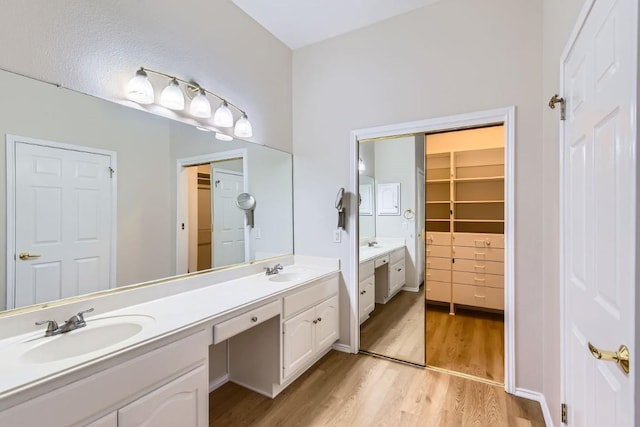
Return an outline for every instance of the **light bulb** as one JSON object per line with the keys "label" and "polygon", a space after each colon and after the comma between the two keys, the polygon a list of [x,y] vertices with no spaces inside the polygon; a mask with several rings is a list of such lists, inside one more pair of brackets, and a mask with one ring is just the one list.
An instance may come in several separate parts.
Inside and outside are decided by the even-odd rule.
{"label": "light bulb", "polygon": [[216,132],[215,137],[217,139],[223,141],[232,141],[233,139],[234,138],[230,136],[222,133]]}
{"label": "light bulb", "polygon": [[211,106],[207,98],[204,90],[201,87],[199,90],[199,94],[194,97],[191,101],[190,106],[190,114],[196,117],[201,118],[211,118]]}
{"label": "light bulb", "polygon": [[252,130],[252,126],[248,119],[246,113],[243,113],[242,117],[235,123],[234,133],[237,137],[242,138],[249,138],[253,136]]}
{"label": "light bulb", "polygon": [[154,101],[154,91],[152,86],[147,77],[147,74],[142,67],[141,69],[137,70],[136,74],[128,83],[126,90],[126,97],[130,100],[142,105],[152,104]]}
{"label": "light bulb", "polygon": [[233,127],[233,115],[226,101],[223,101],[216,111],[214,115],[213,122],[215,126],[224,127]]}
{"label": "light bulb", "polygon": [[162,92],[160,101],[162,105],[169,109],[176,110],[184,110],[184,97],[183,93],[177,81],[174,77],[169,84]]}

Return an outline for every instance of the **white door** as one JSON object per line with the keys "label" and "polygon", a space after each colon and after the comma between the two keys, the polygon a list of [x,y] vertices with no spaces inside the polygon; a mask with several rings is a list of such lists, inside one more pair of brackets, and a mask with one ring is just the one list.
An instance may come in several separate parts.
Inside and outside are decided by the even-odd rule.
{"label": "white door", "polygon": [[[112,203],[115,196],[112,192],[112,155],[41,145],[37,141],[25,142],[19,140],[14,145],[14,188],[15,248],[10,249],[15,255],[15,273],[13,283],[13,301],[9,300],[8,306],[20,307],[111,288],[115,280],[111,271],[112,241]],[[41,144],[51,144],[42,140]]]}
{"label": "white door", "polygon": [[631,364],[631,372],[627,375],[615,363],[596,359],[589,350],[588,342],[603,350],[616,351],[624,343],[634,359],[636,350],[634,344],[636,239],[636,131],[635,127],[637,34],[635,29],[638,13],[636,0],[596,0],[573,44],[568,49],[562,62],[564,94],[566,99],[567,115],[563,128],[562,199],[562,249],[561,260],[563,296],[563,386],[569,426],[634,426],[634,386],[636,365]]}
{"label": "white door", "polygon": [[235,264],[245,262],[245,242],[244,211],[236,206],[237,195],[244,192],[244,179],[242,174],[228,171],[223,171],[212,168],[213,186],[212,196],[213,252],[213,267]]}

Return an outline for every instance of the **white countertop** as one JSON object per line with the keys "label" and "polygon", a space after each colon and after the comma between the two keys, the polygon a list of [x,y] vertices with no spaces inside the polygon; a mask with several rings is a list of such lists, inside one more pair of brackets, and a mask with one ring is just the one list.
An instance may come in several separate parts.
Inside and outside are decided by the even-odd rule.
{"label": "white countertop", "polygon": [[397,241],[392,241],[388,242],[381,242],[377,244],[372,247],[366,246],[359,246],[359,261],[360,263],[368,261],[390,253],[398,249],[406,247],[404,241],[401,242]]}
{"label": "white countertop", "polygon": [[[55,377],[95,364],[117,354],[151,343],[173,333],[208,322],[214,323],[216,319],[249,306],[275,299],[310,282],[339,271],[336,263],[303,264],[298,263],[284,267],[282,273],[299,271],[305,274],[301,279],[284,282],[270,281],[264,273],[250,275],[240,278],[223,282],[103,313],[93,313],[86,316],[87,327],[52,337],[44,338],[44,326],[40,330],[0,340],[0,360],[2,372],[0,379],[0,400]],[[142,331],[132,337],[113,345],[94,351],[52,362],[40,363],[26,363],[20,357],[29,349],[46,341],[65,339],[68,335],[79,333],[101,323],[113,321],[106,318],[131,315],[148,316]]]}

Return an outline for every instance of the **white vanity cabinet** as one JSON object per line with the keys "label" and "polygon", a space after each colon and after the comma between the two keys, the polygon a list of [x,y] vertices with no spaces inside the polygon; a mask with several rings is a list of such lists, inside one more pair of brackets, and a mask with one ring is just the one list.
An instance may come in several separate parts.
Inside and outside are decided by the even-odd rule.
{"label": "white vanity cabinet", "polygon": [[322,280],[306,289],[284,298],[284,321],[282,326],[283,338],[283,378],[288,381],[294,373],[300,373],[325,354],[339,337],[338,275]]}
{"label": "white vanity cabinet", "polygon": [[375,281],[375,302],[382,304],[386,304],[406,283],[405,261],[405,246],[391,252],[388,256],[388,266],[381,265],[379,268],[376,262]]}
{"label": "white vanity cabinet", "polygon": [[374,261],[371,260],[366,262],[361,263],[359,267],[359,320],[361,325],[367,318],[368,320],[370,314],[375,308],[375,290]]}
{"label": "white vanity cabinet", "polygon": [[123,427],[143,425],[164,426],[173,426],[177,425],[203,427],[208,426],[208,388],[207,335],[202,330],[193,334],[104,369],[96,367],[96,371],[77,381],[57,387],[52,383],[50,391],[0,412],[0,426],[62,426]]}

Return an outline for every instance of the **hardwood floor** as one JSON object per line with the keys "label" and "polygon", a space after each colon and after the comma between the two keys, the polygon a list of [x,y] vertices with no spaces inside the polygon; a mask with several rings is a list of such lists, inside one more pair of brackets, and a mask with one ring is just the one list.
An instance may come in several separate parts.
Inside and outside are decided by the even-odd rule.
{"label": "hardwood floor", "polygon": [[457,308],[455,316],[450,316],[448,306],[441,306],[430,304],[427,309],[426,340],[427,365],[475,376],[503,383],[504,379],[504,315]]}
{"label": "hardwood floor", "polygon": [[501,387],[362,355],[346,354],[332,351],[290,386],[275,399],[270,399],[231,383],[226,384],[210,394],[210,426],[381,426],[492,426],[545,426],[539,403],[506,394]]}
{"label": "hardwood floor", "polygon": [[375,309],[371,314],[369,319],[362,324],[360,330],[360,348],[366,351],[422,365],[425,365],[425,336],[424,313],[424,295],[421,288],[420,292],[401,291],[386,304],[376,304]]}

